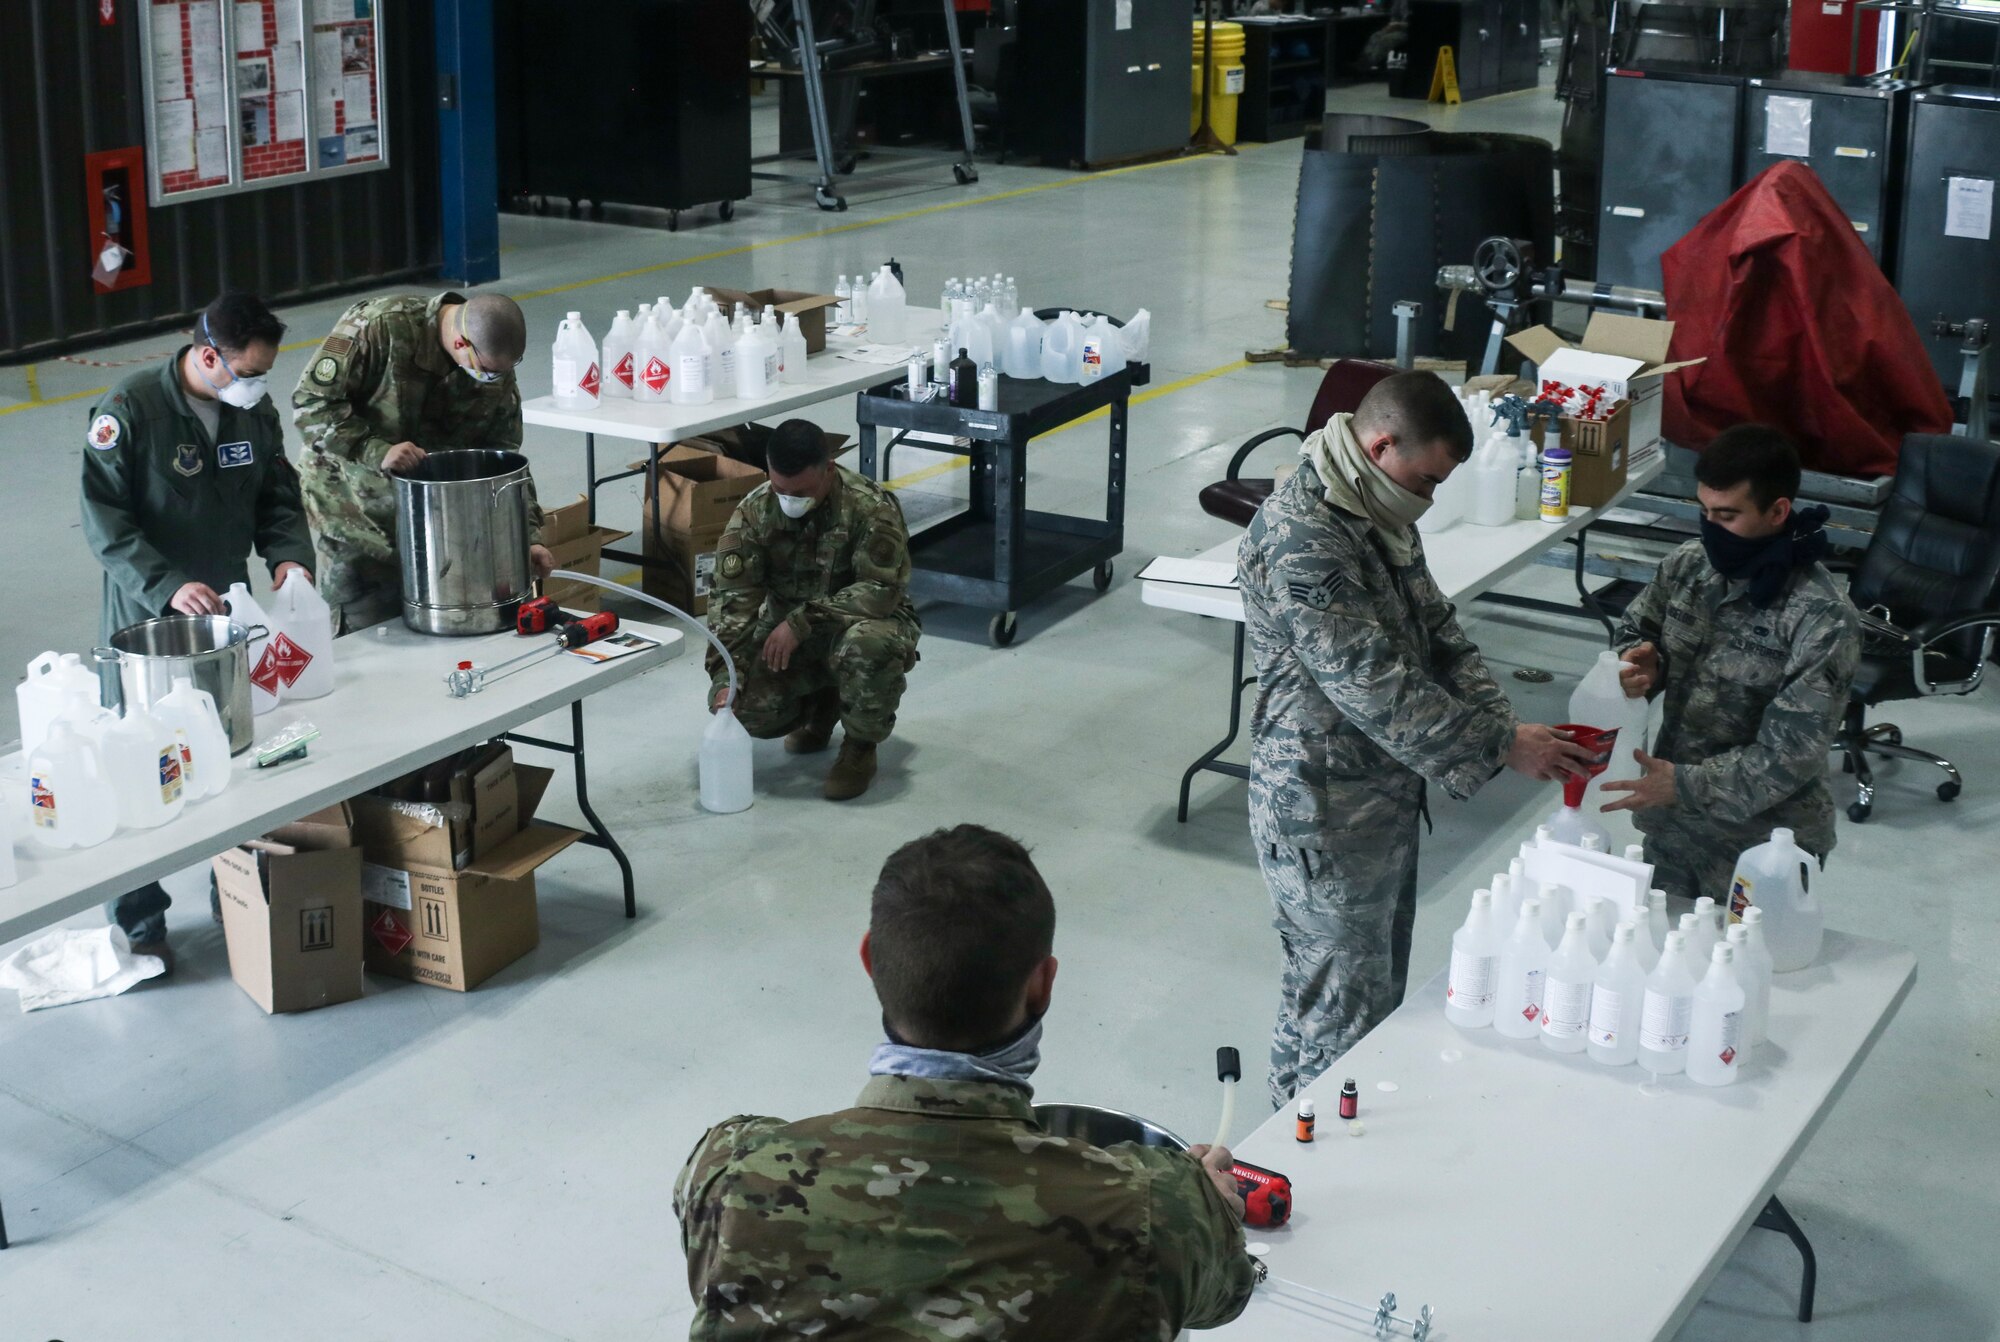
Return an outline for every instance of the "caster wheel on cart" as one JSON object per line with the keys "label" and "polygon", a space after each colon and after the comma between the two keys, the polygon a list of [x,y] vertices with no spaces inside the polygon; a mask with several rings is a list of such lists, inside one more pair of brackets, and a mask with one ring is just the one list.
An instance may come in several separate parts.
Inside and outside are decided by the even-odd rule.
{"label": "caster wheel on cart", "polygon": [[835,212],[845,211],[848,207],[844,198],[825,187],[815,187],[815,200],[819,208],[824,211]]}
{"label": "caster wheel on cart", "polygon": [[677,232],[680,220],[680,211],[677,209],[669,210],[668,225],[669,232]]}
{"label": "caster wheel on cart", "polygon": [[530,198],[529,203],[530,212],[534,215],[541,216],[547,213],[548,205],[547,198],[543,196],[535,196]]}
{"label": "caster wheel on cart", "polygon": [[726,200],[719,203],[717,210],[718,217],[722,222],[727,222],[733,219],[735,214],[735,205],[733,201]]}
{"label": "caster wheel on cart", "polygon": [[1096,565],[1093,574],[1093,585],[1096,591],[1101,593],[1107,590],[1111,584],[1114,574],[1114,567],[1112,562],[1108,560]]}
{"label": "caster wheel on cart", "polygon": [[568,217],[572,219],[580,218],[582,214],[582,203],[580,198],[570,198],[568,204]]}
{"label": "caster wheel on cart", "polygon": [[1961,783],[1949,780],[1937,786],[1936,795],[1941,802],[1950,803],[1958,797],[1962,789]]}
{"label": "caster wheel on cart", "polygon": [[1847,813],[1850,819],[1856,823],[1866,822],[1872,811],[1872,806],[1858,801],[1848,806]]}
{"label": "caster wheel on cart", "polygon": [[953,168],[953,173],[956,180],[961,185],[971,184],[980,180],[976,169],[965,163],[954,163]]}
{"label": "caster wheel on cart", "polygon": [[1006,612],[993,617],[989,625],[989,637],[994,647],[1006,647],[1014,642],[1017,631],[1017,622],[1015,612]]}
{"label": "caster wheel on cart", "polygon": [[602,221],[605,217],[605,211],[604,202],[600,200],[592,200],[590,204],[588,217],[593,221]]}

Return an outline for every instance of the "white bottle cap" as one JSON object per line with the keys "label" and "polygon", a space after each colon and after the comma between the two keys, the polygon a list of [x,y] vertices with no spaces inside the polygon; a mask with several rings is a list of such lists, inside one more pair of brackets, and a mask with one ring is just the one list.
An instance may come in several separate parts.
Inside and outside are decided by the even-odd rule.
{"label": "white bottle cap", "polygon": [[1699,919],[1695,913],[1688,913],[1681,916],[1677,930],[1684,935],[1694,932],[1699,926]]}
{"label": "white bottle cap", "polygon": [[1679,930],[1673,930],[1668,933],[1665,939],[1665,950],[1677,953],[1684,952],[1686,945],[1686,933]]}
{"label": "white bottle cap", "polygon": [[628,319],[630,316],[630,310],[626,309],[619,309],[617,312],[617,318],[622,319]]}
{"label": "white bottle cap", "polygon": [[566,314],[567,320],[574,322],[580,320],[580,311],[570,311]]}
{"label": "white bottle cap", "polygon": [[1297,1114],[1302,1119],[1312,1119],[1315,1115],[1315,1108],[1314,1101],[1310,1098],[1303,1098],[1298,1102]]}
{"label": "white bottle cap", "polygon": [[1534,916],[1538,918],[1541,906],[1540,898],[1531,895],[1524,898],[1520,907],[1522,916]]}
{"label": "white bottle cap", "polygon": [[1697,916],[1705,914],[1716,905],[1712,897],[1702,896],[1695,900],[1694,911]]}
{"label": "white bottle cap", "polygon": [[1492,899],[1492,892],[1485,888],[1475,889],[1472,898],[1472,907],[1490,907]]}
{"label": "white bottle cap", "polygon": [[1734,953],[1733,948],[1726,944],[1719,944],[1713,949],[1711,957],[1713,964],[1726,965],[1732,962]]}
{"label": "white bottle cap", "polygon": [[1649,904],[1664,904],[1666,897],[1666,892],[1658,888],[1654,888],[1648,892],[1648,900]]}
{"label": "white bottle cap", "polygon": [[1613,943],[1632,941],[1636,934],[1636,925],[1627,919],[1618,923],[1613,930]]}
{"label": "white bottle cap", "polygon": [[1771,832],[1771,842],[1790,844],[1795,842],[1795,833],[1791,828],[1778,827]]}
{"label": "white bottle cap", "polygon": [[1741,924],[1730,926],[1727,936],[1727,941],[1733,945],[1747,942],[1749,935],[1749,929]]}
{"label": "white bottle cap", "polygon": [[1573,912],[1566,915],[1565,924],[1566,931],[1579,931],[1585,929],[1587,922],[1586,914]]}
{"label": "white bottle cap", "polygon": [[1763,920],[1761,908],[1754,905],[1747,907],[1741,916],[1742,924],[1748,926],[1759,926]]}
{"label": "white bottle cap", "polygon": [[1624,855],[1626,860],[1635,863],[1643,863],[1643,844],[1628,844],[1625,849]]}

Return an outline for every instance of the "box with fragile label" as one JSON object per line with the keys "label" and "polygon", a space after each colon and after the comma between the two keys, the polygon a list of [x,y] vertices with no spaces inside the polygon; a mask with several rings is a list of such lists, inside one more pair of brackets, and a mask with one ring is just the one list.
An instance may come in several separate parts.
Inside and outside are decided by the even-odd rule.
{"label": "box with fragile label", "polygon": [[[1613,413],[1603,420],[1582,420],[1568,415],[1559,419],[1559,444],[1572,454],[1570,504],[1582,508],[1603,507],[1625,487],[1630,465],[1633,410],[1631,402],[1621,402]],[[1543,422],[1537,420],[1532,433],[1538,450],[1546,445]]]}
{"label": "box with fragile label", "polygon": [[1627,453],[1646,453],[1660,441],[1666,375],[1706,362],[1705,358],[1668,361],[1675,323],[1600,312],[1592,314],[1580,345],[1572,345],[1547,326],[1535,326],[1507,338],[1510,345],[1538,367],[1541,381],[1556,380],[1572,386],[1603,386],[1605,406],[1623,400],[1632,403]]}
{"label": "box with fragile label", "polygon": [[[402,854],[372,850],[361,871],[366,968],[375,972],[462,992],[474,987],[535,948],[539,940],[535,869],[582,837],[581,831],[527,820],[511,838],[461,869],[428,866],[411,859],[436,855],[433,847]],[[531,818],[553,774],[546,769],[523,765],[516,770],[522,817]]]}
{"label": "box with fragile label", "polygon": [[212,858],[232,979],[269,1014],[297,1012],[353,1000],[362,994],[362,854],[352,844],[351,815],[344,804],[315,814],[260,839],[249,841]]}

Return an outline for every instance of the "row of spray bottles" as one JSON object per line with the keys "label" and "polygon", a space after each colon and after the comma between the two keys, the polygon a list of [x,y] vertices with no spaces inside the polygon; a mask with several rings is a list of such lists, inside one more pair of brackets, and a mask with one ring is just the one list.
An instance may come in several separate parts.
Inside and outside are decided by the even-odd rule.
{"label": "row of spray bottles", "polygon": [[1495,527],[1539,518],[1557,522],[1567,519],[1567,475],[1561,490],[1563,505],[1560,509],[1544,508],[1545,473],[1558,454],[1562,471],[1567,472],[1567,454],[1558,449],[1538,454],[1530,429],[1531,419],[1552,412],[1554,407],[1530,403],[1518,395],[1495,396],[1484,390],[1460,391],[1460,401],[1472,426],[1475,446],[1472,456],[1438,487],[1431,507],[1418,522],[1419,530],[1432,535],[1460,522]]}

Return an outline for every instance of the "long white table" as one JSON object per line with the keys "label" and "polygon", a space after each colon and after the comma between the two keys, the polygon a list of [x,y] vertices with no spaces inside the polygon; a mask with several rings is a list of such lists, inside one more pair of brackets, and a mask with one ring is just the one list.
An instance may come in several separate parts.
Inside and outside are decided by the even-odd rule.
{"label": "long white table", "polygon": [[622,628],[659,640],[659,647],[599,664],[564,654],[501,676],[465,699],[450,698],[443,678],[461,659],[489,665],[537,645],[510,632],[466,639],[420,636],[397,622],[336,640],[337,688],[320,699],[282,705],[256,720],[255,737],[261,742],[292,722],[309,721],[321,732],[304,760],[257,770],[250,750],[233,759],[234,779],[225,793],[191,804],[174,820],[153,830],[123,830],[102,845],[82,850],[51,850],[24,836],[16,845],[19,882],[0,891],[0,944],[46,926],[293,820],[564,707],[572,708],[572,742],[518,739],[572,755],[578,804],[593,831],[583,841],[611,851],[622,871],[628,917],[637,909],[630,865],[588,802],[583,746],[582,700],[663,664],[682,651],[683,635],[677,630],[629,622]]}
{"label": "long white table", "polygon": [[[808,358],[803,372],[788,369],[784,380],[756,399],[722,398],[698,406],[604,398],[592,407],[560,406],[552,395],[534,398],[523,403],[523,424],[574,431],[584,434],[589,519],[596,524],[596,493],[601,485],[645,473],[649,498],[658,486],[650,451],[645,469],[622,468],[599,476],[596,463],[596,440],[599,436],[649,445],[674,442],[792,411],[903,376],[903,366],[866,363],[840,357],[842,352],[880,341],[830,330],[825,350]],[[939,310],[913,307],[906,310],[907,344],[928,354],[942,315]],[[643,556],[607,550],[606,555],[643,564]]]}
{"label": "long white table", "polygon": [[[1610,617],[1596,606],[1584,578],[1584,542],[1591,522],[1649,484],[1664,468],[1664,455],[1656,453],[1629,474],[1625,486],[1599,509],[1573,509],[1565,522],[1517,521],[1493,528],[1461,523],[1422,538],[1428,566],[1446,598],[1455,602],[1484,599],[1521,607],[1591,615],[1611,629]],[[1198,561],[1228,565],[1231,586],[1217,587],[1141,579],[1141,598],[1146,605],[1235,622],[1228,730],[1224,738],[1196,759],[1184,773],[1179,793],[1178,819],[1186,822],[1193,778],[1203,770],[1243,779],[1249,774],[1244,766],[1218,760],[1240,732],[1245,653],[1243,602],[1232,580],[1242,531],[1238,533],[1193,557]],[[1576,545],[1575,577],[1580,603],[1574,608],[1534,598],[1493,593],[1492,587],[1533,564],[1550,548],[1568,541]]]}
{"label": "long white table", "polygon": [[[1885,1030],[1916,980],[1915,956],[1890,943],[1829,932],[1818,965],[1774,978],[1769,1035],[1735,1086],[1714,1090],[1671,1076],[1655,1087],[1637,1066],[1610,1068],[1486,1030],[1461,1031],[1444,1020],[1442,971],[1304,1092],[1322,1116],[1315,1143],[1296,1143],[1290,1108],[1275,1115],[1235,1148],[1241,1158],[1290,1176],[1296,1205],[1289,1227],[1249,1234],[1267,1248],[1268,1280],[1239,1321],[1213,1335],[1276,1342],[1371,1334],[1327,1324],[1357,1317],[1288,1283],[1374,1306],[1390,1290],[1406,1320],[1428,1303],[1435,1311],[1435,1340],[1666,1339],[1675,1333],[1749,1229],[1758,1224],[1787,1232],[1807,1257],[1801,1318],[1809,1316],[1813,1261],[1803,1233],[1774,1198],[1778,1186]],[[1337,1117],[1339,1088],[1347,1076],[1357,1080],[1363,1136],[1350,1137]]]}

